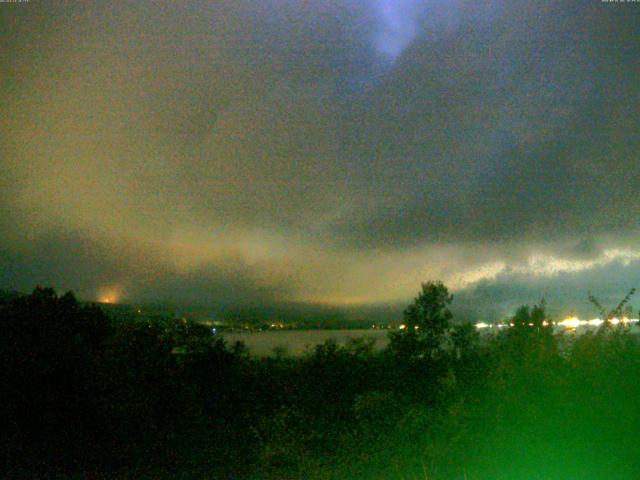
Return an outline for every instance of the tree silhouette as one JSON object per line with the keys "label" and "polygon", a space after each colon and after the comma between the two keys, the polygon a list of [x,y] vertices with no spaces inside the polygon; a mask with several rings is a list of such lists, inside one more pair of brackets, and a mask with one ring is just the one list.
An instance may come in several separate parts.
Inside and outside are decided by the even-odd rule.
{"label": "tree silhouette", "polygon": [[435,357],[443,346],[443,339],[448,330],[453,316],[448,307],[452,302],[453,298],[444,284],[440,281],[429,281],[421,285],[421,291],[411,304],[403,311],[404,321],[404,329],[399,332],[394,332],[391,337],[391,348],[397,352],[406,355]]}
{"label": "tree silhouette", "polygon": [[5,433],[12,439],[13,447],[23,455],[25,461],[62,463],[72,452],[71,443],[76,442],[80,445],[85,435],[93,435],[99,427],[92,393],[98,356],[109,332],[110,322],[98,307],[80,305],[71,291],[59,297],[53,289],[37,287],[30,295],[19,295],[0,305],[0,357],[3,363],[0,375],[4,399],[1,419],[6,426]]}
{"label": "tree silhouette", "polygon": [[469,322],[455,325],[451,332],[451,338],[454,354],[459,359],[463,357],[477,347],[479,339],[479,332],[473,324]]}
{"label": "tree silhouette", "polygon": [[517,363],[525,363],[536,359],[536,361],[552,357],[557,353],[557,343],[554,335],[552,322],[547,318],[546,305],[544,299],[532,308],[528,305],[521,305],[511,319],[512,327],[503,333],[503,345],[509,358]]}
{"label": "tree silhouette", "polygon": [[630,317],[632,314],[632,307],[628,304],[631,298],[635,293],[637,289],[632,288],[616,307],[608,312],[602,305],[596,297],[590,293],[588,297],[590,302],[593,304],[600,314],[601,318],[604,322],[603,326],[607,326],[610,325],[613,318],[619,318],[623,316]]}

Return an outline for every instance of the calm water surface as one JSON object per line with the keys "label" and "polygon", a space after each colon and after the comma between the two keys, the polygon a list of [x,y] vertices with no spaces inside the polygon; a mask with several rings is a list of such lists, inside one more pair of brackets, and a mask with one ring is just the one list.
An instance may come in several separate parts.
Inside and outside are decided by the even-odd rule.
{"label": "calm water surface", "polygon": [[237,341],[243,341],[252,355],[263,356],[273,354],[275,348],[282,348],[288,355],[300,355],[308,351],[330,339],[335,340],[338,345],[344,345],[350,338],[373,338],[375,342],[375,348],[382,349],[388,344],[388,330],[361,329],[363,330],[301,330],[225,333],[224,339],[231,344]]}

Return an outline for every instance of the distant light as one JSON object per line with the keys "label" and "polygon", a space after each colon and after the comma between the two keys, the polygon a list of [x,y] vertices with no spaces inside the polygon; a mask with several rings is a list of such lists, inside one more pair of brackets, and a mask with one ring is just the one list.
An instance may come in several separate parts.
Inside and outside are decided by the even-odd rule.
{"label": "distant light", "polygon": [[400,331],[401,330],[402,330],[406,329],[406,325],[402,324],[399,326]]}
{"label": "distant light", "polygon": [[569,317],[565,319],[558,323],[559,326],[562,326],[566,328],[574,328],[574,329],[578,327],[584,323],[587,323],[580,320],[576,317]]}
{"label": "distant light", "polygon": [[[575,329],[581,326],[599,327],[606,321],[599,318],[595,318],[590,320],[582,320],[577,317],[572,316],[556,323],[549,320],[544,320],[541,324],[545,327],[555,325],[570,329]],[[477,329],[514,327],[514,323],[504,323],[488,324],[484,322],[479,322],[474,325]],[[618,318],[613,318],[607,321],[613,325],[624,324],[626,325],[638,323],[640,319],[636,318],[630,318],[626,317]],[[530,327],[534,326],[534,323],[527,323]]]}

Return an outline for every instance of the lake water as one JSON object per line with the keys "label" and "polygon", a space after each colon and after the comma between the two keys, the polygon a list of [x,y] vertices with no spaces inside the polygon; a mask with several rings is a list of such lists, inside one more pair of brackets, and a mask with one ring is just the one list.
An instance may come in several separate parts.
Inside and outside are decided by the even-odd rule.
{"label": "lake water", "polygon": [[[388,345],[388,334],[392,330],[355,329],[353,330],[289,330],[277,331],[224,333],[223,336],[228,343],[232,344],[237,341],[243,341],[248,348],[251,355],[264,356],[273,355],[275,348],[282,348],[287,355],[301,355],[311,350],[317,345],[321,344],[330,339],[335,340],[338,345],[345,345],[350,338],[372,338],[375,342],[374,347],[381,350]],[[495,328],[491,329],[485,329],[480,332],[482,338],[488,339],[503,329]],[[595,331],[594,327],[580,326],[574,331],[578,336],[590,331]],[[571,331],[557,325],[554,329],[555,333],[564,333],[571,336]],[[630,327],[631,333],[640,336],[640,324],[635,324]]]}
{"label": "lake water", "polygon": [[272,355],[275,348],[283,348],[287,355],[301,355],[328,340],[335,340],[338,345],[345,345],[350,338],[373,338],[375,342],[375,348],[382,349],[387,345],[389,330],[360,329],[362,330],[296,330],[224,333],[223,337],[230,344],[240,341],[244,342],[252,355],[261,356]]}

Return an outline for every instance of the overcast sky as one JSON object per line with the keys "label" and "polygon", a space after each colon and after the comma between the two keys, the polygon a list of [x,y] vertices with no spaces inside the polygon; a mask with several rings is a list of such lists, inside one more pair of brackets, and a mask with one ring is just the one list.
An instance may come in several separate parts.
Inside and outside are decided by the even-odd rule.
{"label": "overcast sky", "polygon": [[424,280],[441,279],[465,301],[498,311],[545,297],[559,309],[584,308],[588,291],[614,302],[640,281],[640,4],[584,1],[490,0],[292,0],[39,2],[0,3],[0,288],[28,290],[39,284],[75,290],[81,298],[215,306],[288,301],[354,305],[409,300]]}

